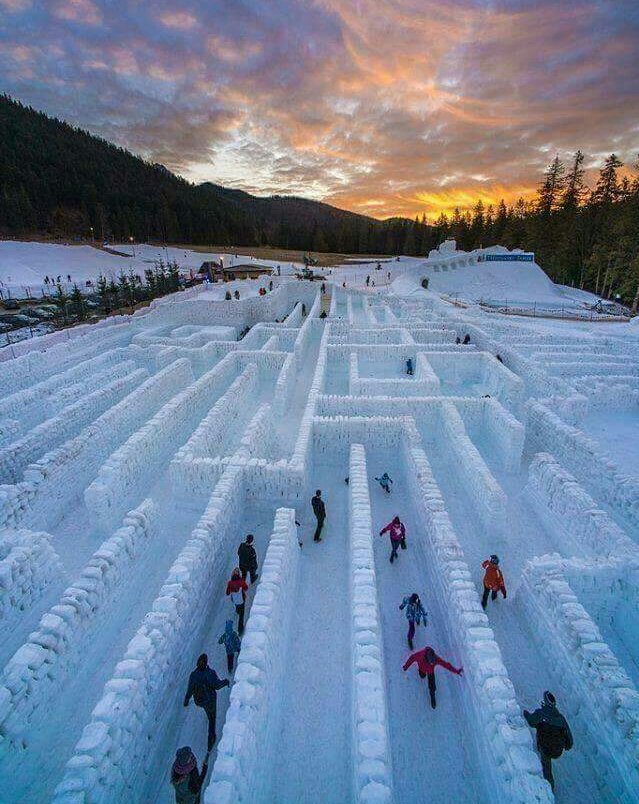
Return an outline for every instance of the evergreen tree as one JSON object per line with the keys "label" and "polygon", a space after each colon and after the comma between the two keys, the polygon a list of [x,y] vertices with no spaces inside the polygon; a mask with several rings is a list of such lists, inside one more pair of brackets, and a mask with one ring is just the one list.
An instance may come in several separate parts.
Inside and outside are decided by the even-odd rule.
{"label": "evergreen tree", "polygon": [[564,179],[565,167],[557,155],[545,172],[543,179],[538,191],[537,209],[542,216],[547,218],[557,208],[564,186]]}
{"label": "evergreen tree", "polygon": [[85,300],[77,284],[74,284],[71,296],[71,303],[73,311],[80,321],[84,321],[86,318],[86,307]]}

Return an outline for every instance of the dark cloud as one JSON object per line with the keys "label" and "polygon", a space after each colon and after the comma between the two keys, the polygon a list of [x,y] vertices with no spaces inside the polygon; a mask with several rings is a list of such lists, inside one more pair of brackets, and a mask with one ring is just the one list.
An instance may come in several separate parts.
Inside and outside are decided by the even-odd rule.
{"label": "dark cloud", "polygon": [[439,0],[314,0],[212,0],[145,3],[139,0],[0,0],[0,69],[4,91],[169,166],[192,179],[218,181],[259,193],[289,192],[317,197],[377,215],[428,213],[470,202],[479,193],[487,201],[532,191],[540,171],[556,152],[566,156],[579,147],[597,158],[613,148],[628,160],[639,147],[639,4],[634,0],[494,0]]}

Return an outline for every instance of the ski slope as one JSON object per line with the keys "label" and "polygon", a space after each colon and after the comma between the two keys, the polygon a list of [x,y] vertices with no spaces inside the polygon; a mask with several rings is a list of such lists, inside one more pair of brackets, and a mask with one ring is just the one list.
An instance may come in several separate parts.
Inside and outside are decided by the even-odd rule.
{"label": "ski slope", "polygon": [[[217,695],[217,734],[202,795],[203,804],[390,802],[634,802],[639,800],[639,649],[639,465],[639,337],[631,327],[519,321],[449,304],[433,293],[400,293],[414,262],[406,259],[381,266],[391,284],[365,287],[366,266],[336,269],[322,294],[319,283],[279,277],[266,295],[258,295],[265,280],[237,282],[241,299],[228,301],[213,287],[194,288],[157,300],[136,314],[33,339],[0,363],[0,801],[65,804],[172,803],[171,767],[178,747],[189,745],[201,764],[206,752],[207,716],[193,704],[182,706],[188,679],[201,652],[229,686]],[[248,591],[242,649],[230,675],[219,638],[235,612],[224,591],[246,534],[254,533],[260,576]],[[575,746],[554,763],[555,792],[543,778],[534,736],[522,713],[537,708],[545,689],[553,691],[574,735]],[[429,617],[416,631],[415,650],[430,645],[464,675],[436,668],[437,708],[431,709],[426,680],[403,666],[410,654],[402,599],[417,591]],[[498,553],[508,592],[482,610],[483,560]],[[406,527],[407,547],[391,565],[388,538],[378,533],[397,514]],[[311,496],[320,488],[328,511],[321,542],[315,543]],[[389,495],[374,480],[386,470],[394,481]]]}

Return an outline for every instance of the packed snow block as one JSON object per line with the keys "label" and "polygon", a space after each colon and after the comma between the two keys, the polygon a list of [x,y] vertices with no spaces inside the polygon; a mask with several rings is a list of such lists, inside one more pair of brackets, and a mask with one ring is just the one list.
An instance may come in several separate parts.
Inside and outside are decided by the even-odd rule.
{"label": "packed snow block", "polygon": [[21,423],[16,419],[2,418],[4,419],[0,419],[0,447],[1,447],[19,437],[21,430]]}
{"label": "packed snow block", "polygon": [[143,369],[135,369],[135,363],[128,361],[110,368],[112,381],[65,408],[58,415],[46,420],[29,431],[26,435],[4,448],[0,450],[0,479],[8,483],[17,482],[26,466],[42,455],[52,450],[135,389],[150,375]]}
{"label": "packed snow block", "polygon": [[267,798],[277,739],[277,712],[288,703],[283,698],[291,624],[294,614],[300,552],[294,510],[280,507],[276,513],[273,531],[260,573],[260,578],[247,623],[221,739],[217,747],[217,756],[204,799],[205,803],[261,801]]}
{"label": "packed snow block", "polygon": [[636,411],[639,406],[639,377],[631,376],[624,373],[603,378],[595,375],[587,375],[577,380],[573,380],[573,384],[578,392],[589,399],[589,410],[629,412]]}
{"label": "packed snow block", "polygon": [[62,564],[51,543],[53,538],[46,532],[35,532],[25,529],[0,529],[0,632],[17,627],[23,612],[42,596],[51,583],[62,577]]}
{"label": "packed snow block", "polygon": [[614,801],[636,801],[639,782],[639,693],[604,640],[598,628],[573,591],[564,573],[559,556],[554,562],[545,557],[526,562],[514,602],[524,607],[531,622],[536,623],[532,631],[538,638],[538,647],[556,678],[561,681],[563,699],[570,718],[577,722],[591,744],[583,749],[599,756],[606,769],[606,782]]}
{"label": "packed snow block", "polygon": [[125,439],[162,405],[188,383],[192,376],[189,361],[178,361],[151,377],[86,427],[76,436],[26,468],[24,481],[13,486],[0,486],[0,527],[11,527],[23,523],[33,527],[52,527],[60,520],[71,501],[80,494],[96,474],[100,465],[113,450],[114,445]]}
{"label": "packed snow block", "polygon": [[[501,467],[508,472],[518,472],[521,465],[525,436],[525,428],[518,420],[497,401],[492,399],[481,399],[482,404],[481,408],[483,413],[482,421],[484,437],[488,439],[491,450]],[[469,406],[456,405],[465,423],[464,410],[469,410]]]}
{"label": "packed snow block", "polygon": [[187,456],[212,458],[222,455],[236,426],[237,421],[241,419],[243,411],[257,390],[258,373],[257,366],[253,363],[248,365],[231,384],[224,394],[220,397],[200,423],[186,443],[176,453],[174,461],[184,460]]}
{"label": "packed snow block", "polygon": [[302,303],[298,302],[290,313],[285,317],[284,322],[285,326],[301,327],[303,322]]}
{"label": "packed snow block", "polygon": [[211,401],[218,396],[228,387],[235,372],[234,355],[228,355],[216,367],[196,381],[188,383],[186,388],[173,397],[147,422],[110,456],[100,469],[96,478],[84,492],[85,503],[94,521],[103,529],[109,529],[128,507],[136,501],[156,478],[175,452],[176,446],[185,442],[194,429],[194,423],[199,421],[210,408]]}
{"label": "packed snow block", "polygon": [[[0,685],[6,685],[11,695],[9,703],[0,716],[0,729],[6,740],[0,744],[0,757],[23,742],[23,731],[46,716],[51,698],[76,668],[81,659],[88,640],[95,636],[103,617],[117,598],[135,570],[137,559],[155,535],[158,522],[158,508],[152,499],[148,499],[125,516],[121,527],[103,542],[53,607],[43,615],[38,626],[29,636],[25,644],[7,663],[0,676]],[[32,650],[42,651],[43,665],[36,667],[25,665],[24,658]],[[54,560],[47,556],[47,563],[54,569],[60,570],[57,555]]]}
{"label": "packed snow block", "polygon": [[[46,410],[49,418],[59,414],[66,408],[82,400],[84,396],[102,388],[117,379],[122,378],[136,370],[138,366],[133,359],[123,359],[123,362],[116,363],[101,371],[96,371],[86,378],[74,383],[65,386],[49,397],[46,403]],[[127,349],[121,349],[122,357],[126,356]]]}
{"label": "packed snow block", "polygon": [[64,330],[30,339],[11,345],[10,350],[0,350],[3,354],[11,355],[11,359],[0,360],[0,396],[7,396],[21,390],[26,389],[76,364],[95,357],[96,352],[105,353],[114,348],[126,345],[129,341],[132,333],[128,324],[116,326],[105,323],[113,320],[106,319],[95,324]]}
{"label": "packed snow block", "polygon": [[504,532],[506,525],[506,496],[468,436],[463,422],[454,404],[450,402],[443,402],[439,409],[441,426],[440,446],[451,453],[471,499],[480,522],[487,532],[493,531]]}
{"label": "packed snow block", "polygon": [[353,673],[353,774],[353,786],[356,801],[369,802],[391,802],[393,798],[392,787],[392,769],[386,697],[386,683],[383,661],[383,650],[373,547],[372,520],[365,450],[361,444],[352,444],[350,448],[349,473],[349,508],[351,603],[351,629]]}
{"label": "packed snow block", "polygon": [[354,326],[354,314],[353,307],[352,296],[349,292],[346,296],[347,321],[350,326]]}
{"label": "packed snow block", "polygon": [[101,383],[106,382],[107,378],[101,370],[112,369],[123,360],[123,350],[115,349],[106,353],[81,362],[71,368],[62,371],[27,388],[8,395],[0,400],[0,418],[17,418],[25,432],[46,418],[49,401],[62,391],[70,389],[80,383],[86,386],[85,392],[94,390],[100,385],[91,385],[97,374]]}
{"label": "packed snow block", "polygon": [[391,418],[382,416],[360,417],[339,416],[332,418],[324,418],[315,416],[313,423],[313,452],[317,455],[326,454],[348,458],[351,443],[355,442],[386,450],[396,450],[402,439],[404,417]]}
{"label": "packed snow block", "polygon": [[241,439],[237,450],[231,458],[231,463],[244,466],[253,458],[258,457],[258,453],[270,452],[269,446],[271,441],[275,424],[273,420],[271,406],[267,403],[263,403],[250,421]]}
{"label": "packed snow block", "polygon": [[[103,696],[96,706],[71,759],[67,764],[64,778],[56,790],[53,801],[62,802],[66,791],[72,789],[83,793],[86,801],[107,803],[126,800],[130,795],[129,782],[139,769],[147,767],[149,757],[164,742],[169,725],[165,715],[168,702],[183,694],[191,665],[184,660],[198,651],[212,596],[221,586],[227,568],[230,533],[235,533],[232,527],[243,500],[242,471],[239,467],[228,467],[212,493],[207,508],[169,571],[164,585],[116,668],[112,679],[105,686]],[[81,763],[92,765],[98,772],[89,776],[77,771]],[[99,742],[90,738],[94,731],[103,735]]]}
{"label": "packed snow block", "polygon": [[303,481],[309,464],[309,452],[312,438],[313,422],[317,400],[324,387],[327,363],[327,354],[328,342],[330,337],[332,324],[325,324],[321,340],[315,370],[307,398],[307,403],[303,414],[290,464],[290,468],[295,472],[300,473]]}
{"label": "packed snow block", "polygon": [[273,409],[276,414],[282,418],[288,410],[296,387],[298,371],[298,363],[294,351],[286,359],[280,371],[276,382],[273,400]]}
{"label": "packed snow block", "polygon": [[[296,361],[300,364],[307,350],[311,336],[315,327],[320,323],[316,319],[316,314],[312,308],[309,314],[301,325],[298,335],[295,341],[294,350]],[[318,293],[316,301],[320,298]],[[313,306],[315,308],[315,301]]]}
{"label": "packed snow block", "polygon": [[171,461],[168,471],[171,487],[176,498],[206,497],[215,486],[229,462],[230,458],[214,457],[216,458],[195,457],[189,454],[183,454],[180,458],[176,458]]}
{"label": "packed snow block", "polygon": [[616,465],[601,454],[597,443],[575,427],[568,424],[541,402],[529,401],[527,405],[526,450],[532,452],[550,452],[595,499],[603,501],[620,521],[629,525],[634,532],[639,532],[639,478],[622,474]]}
{"label": "packed snow block", "polygon": [[456,646],[464,671],[466,701],[480,726],[483,738],[477,741],[490,774],[496,796],[510,802],[549,802],[553,800],[549,786],[543,780],[538,756],[534,750],[530,731],[524,721],[498,647],[486,616],[481,607],[478,593],[471,581],[471,575],[433,474],[414,424],[406,421],[402,449],[406,465],[406,476],[426,538],[416,541],[416,547],[424,553],[424,566],[428,568],[429,579],[447,617],[445,626],[452,644]]}
{"label": "packed snow block", "polygon": [[623,556],[635,558],[639,555],[637,546],[607,513],[597,506],[596,502],[575,479],[570,473],[563,469],[553,456],[547,453],[537,453],[530,464],[526,490],[540,517],[552,528],[559,526],[568,537],[583,547],[585,551],[593,556],[610,558]]}

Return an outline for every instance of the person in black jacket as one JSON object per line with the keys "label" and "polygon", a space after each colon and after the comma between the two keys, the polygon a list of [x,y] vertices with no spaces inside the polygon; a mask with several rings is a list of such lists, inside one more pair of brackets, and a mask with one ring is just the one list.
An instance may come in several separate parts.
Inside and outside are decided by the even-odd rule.
{"label": "person in black jacket", "polygon": [[253,546],[254,537],[252,534],[248,534],[244,542],[241,543],[237,551],[239,562],[239,567],[244,581],[249,573],[251,585],[257,581],[257,557],[255,549]]}
{"label": "person in black jacket", "polygon": [[202,770],[198,773],[196,757],[189,746],[185,746],[177,750],[176,757],[171,770],[171,783],[175,790],[176,803],[189,802],[199,804],[202,787],[208,770],[208,751],[202,765]]}
{"label": "person in black jacket", "polygon": [[196,668],[190,675],[187,691],[184,701],[184,707],[188,707],[191,696],[197,706],[203,708],[208,718],[208,738],[207,749],[211,750],[216,740],[216,716],[217,690],[230,685],[229,679],[220,679],[215,671],[208,666],[208,654],[203,654],[198,658]]}
{"label": "person in black jacket", "polygon": [[554,780],[552,770],[552,760],[560,757],[564,750],[570,750],[573,745],[573,739],[571,731],[565,718],[557,709],[555,696],[549,691],[545,691],[541,707],[531,713],[525,709],[523,713],[529,725],[536,729],[537,739],[537,748],[539,752],[544,777],[549,783],[554,793]]}
{"label": "person in black jacket", "polygon": [[314,541],[319,542],[321,541],[321,533],[324,523],[326,515],[326,511],[324,502],[321,497],[321,490],[318,489],[313,497],[311,501],[313,511],[317,521],[317,524],[314,536]]}

